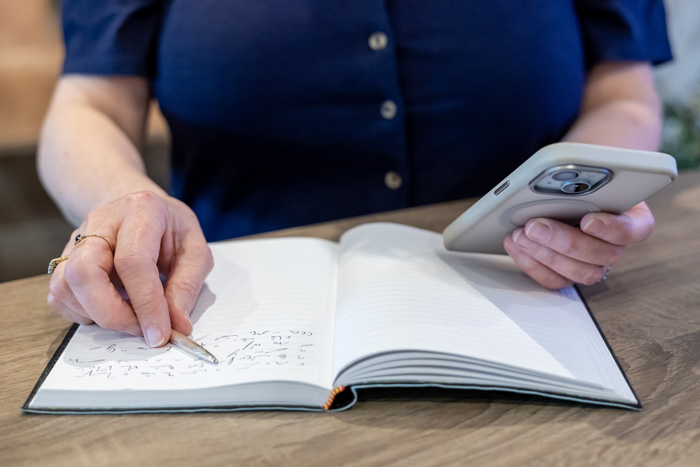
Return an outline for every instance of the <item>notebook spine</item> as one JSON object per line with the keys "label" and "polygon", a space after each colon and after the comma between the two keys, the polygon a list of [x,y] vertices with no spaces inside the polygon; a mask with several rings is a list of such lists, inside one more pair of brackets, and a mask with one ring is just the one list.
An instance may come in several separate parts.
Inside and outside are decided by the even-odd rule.
{"label": "notebook spine", "polygon": [[345,386],[340,386],[332,390],[328,400],[323,406],[323,410],[328,410],[331,406],[334,400],[337,395],[345,390]]}

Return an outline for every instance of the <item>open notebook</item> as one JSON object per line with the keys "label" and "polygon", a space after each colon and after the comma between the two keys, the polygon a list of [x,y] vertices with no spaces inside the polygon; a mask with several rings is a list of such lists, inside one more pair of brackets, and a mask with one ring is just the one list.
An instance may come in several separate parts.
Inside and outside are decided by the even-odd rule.
{"label": "open notebook", "polygon": [[334,395],[342,391],[355,396],[361,387],[423,385],[519,392],[628,408],[640,408],[639,402],[577,291],[573,287],[557,291],[546,291],[523,274],[507,256],[447,252],[438,233],[394,224],[378,223],[362,225],[346,232],[339,243],[310,238],[245,240],[212,244],[215,263],[193,313],[194,330],[192,337],[220,359],[218,366],[194,358],[169,345],[153,350],[140,339],[94,326],[75,326],[55,355],[23,408],[27,412],[153,412],[208,411],[258,408],[316,410],[349,407],[357,397],[342,397],[346,405],[332,404]]}

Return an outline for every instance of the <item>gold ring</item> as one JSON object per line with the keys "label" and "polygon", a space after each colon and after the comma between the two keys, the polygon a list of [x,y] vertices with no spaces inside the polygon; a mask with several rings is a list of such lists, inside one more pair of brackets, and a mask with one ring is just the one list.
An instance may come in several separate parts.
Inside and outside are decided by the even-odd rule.
{"label": "gold ring", "polygon": [[114,248],[110,240],[105,236],[98,233],[91,233],[87,234],[78,234],[75,238],[74,245],[76,245],[82,241],[83,240],[89,237],[97,237],[102,239],[107,242],[113,254],[114,252]]}
{"label": "gold ring", "polygon": [[67,260],[70,257],[66,256],[60,256],[62,257],[55,258],[51,260],[49,264],[47,274],[52,275],[57,266],[62,262]]}

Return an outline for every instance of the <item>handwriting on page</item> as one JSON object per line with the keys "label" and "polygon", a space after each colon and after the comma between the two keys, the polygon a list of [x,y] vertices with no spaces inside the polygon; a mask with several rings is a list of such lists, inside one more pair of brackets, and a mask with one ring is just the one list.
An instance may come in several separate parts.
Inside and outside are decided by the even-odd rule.
{"label": "handwriting on page", "polygon": [[315,348],[315,330],[268,328],[248,329],[242,332],[222,334],[212,333],[200,336],[194,335],[195,340],[217,356],[220,362],[217,366],[187,355],[171,345],[167,345],[161,348],[151,348],[144,344],[142,338],[126,338],[100,343],[78,353],[65,354],[66,362],[76,369],[75,377],[95,379],[117,378],[121,379],[166,378],[180,378],[218,372],[268,370],[275,368],[293,368],[301,371],[314,365],[316,359]]}

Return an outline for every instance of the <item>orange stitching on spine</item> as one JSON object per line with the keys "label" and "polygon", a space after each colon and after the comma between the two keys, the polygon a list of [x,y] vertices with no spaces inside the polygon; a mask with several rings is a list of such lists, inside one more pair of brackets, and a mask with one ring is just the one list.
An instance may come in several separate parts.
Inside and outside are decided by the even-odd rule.
{"label": "orange stitching on spine", "polygon": [[335,398],[339,393],[344,391],[345,390],[345,386],[341,386],[332,390],[328,400],[323,406],[323,410],[328,410],[331,406]]}

